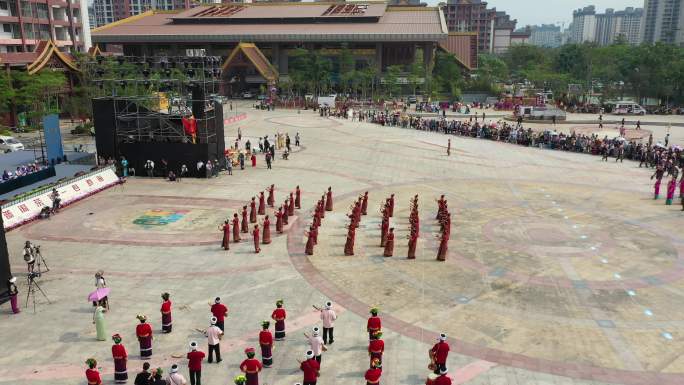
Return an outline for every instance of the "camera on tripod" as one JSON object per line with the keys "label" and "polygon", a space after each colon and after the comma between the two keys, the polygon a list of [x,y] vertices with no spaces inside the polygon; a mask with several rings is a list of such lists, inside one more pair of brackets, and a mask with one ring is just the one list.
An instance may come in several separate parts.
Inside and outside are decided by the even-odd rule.
{"label": "camera on tripod", "polygon": [[33,281],[36,278],[40,278],[42,274],[41,272],[37,272],[33,271],[35,272],[29,272],[27,276],[27,280],[29,281]]}
{"label": "camera on tripod", "polygon": [[34,245],[29,242],[31,241],[26,241],[24,248],[24,259],[28,265],[28,269],[29,273],[36,272],[35,267],[37,267],[37,273],[38,275],[33,278],[39,277],[42,273],[50,271],[45,258],[42,254],[40,245]]}

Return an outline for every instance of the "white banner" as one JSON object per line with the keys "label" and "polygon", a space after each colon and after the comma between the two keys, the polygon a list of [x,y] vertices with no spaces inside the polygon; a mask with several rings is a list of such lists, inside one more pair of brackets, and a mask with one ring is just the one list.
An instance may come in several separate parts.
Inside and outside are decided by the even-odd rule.
{"label": "white banner", "polygon": [[[58,192],[61,200],[60,205],[62,207],[77,201],[118,183],[119,179],[115,172],[115,168],[111,166],[106,168],[97,170],[62,183],[54,187]],[[5,230],[10,230],[34,219],[39,216],[42,209],[46,206],[51,207],[53,203],[51,196],[52,192],[52,188],[48,188],[42,191],[8,203],[2,206],[2,213]]]}

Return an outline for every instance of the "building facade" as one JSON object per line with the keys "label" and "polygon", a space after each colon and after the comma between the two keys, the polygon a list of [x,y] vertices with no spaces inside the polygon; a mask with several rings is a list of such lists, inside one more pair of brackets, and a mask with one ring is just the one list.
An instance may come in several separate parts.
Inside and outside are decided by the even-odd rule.
{"label": "building facade", "polygon": [[622,17],[621,28],[620,26],[619,34],[625,37],[630,44],[637,45],[642,42],[641,33],[641,28],[644,18],[644,8],[635,8],[629,7],[626,8]]}
{"label": "building facade", "polygon": [[94,0],[92,6],[93,14],[91,28],[95,28],[120,20],[133,16],[138,15],[153,9],[165,11],[189,9],[194,4],[187,0]]}
{"label": "building facade", "polygon": [[573,20],[569,28],[568,35],[569,33],[568,40],[573,43],[594,42],[596,38],[596,32],[597,24],[595,7],[592,5],[573,11]]}
{"label": "building facade", "polygon": [[510,47],[511,35],[516,27],[517,22],[504,12],[498,12],[495,8],[487,9],[487,2],[479,0],[449,0],[442,8],[445,18],[447,27],[450,32],[456,32],[460,33],[469,32],[475,32],[477,35],[478,52],[497,53],[503,53]]}
{"label": "building facade", "polygon": [[621,18],[617,16],[612,8],[607,8],[604,14],[596,14],[596,35],[593,41],[602,46],[611,44],[617,36],[618,36],[621,22]]}
{"label": "building facade", "polygon": [[644,7],[644,14],[641,29],[641,38],[644,43],[654,43],[659,41],[684,46],[684,0],[645,0]]}
{"label": "building facade", "polygon": [[94,0],[93,3],[92,8],[94,12],[93,18],[95,23],[91,25],[91,28],[95,28],[101,26],[132,16],[145,12],[153,8],[153,0]]}
{"label": "building facade", "polygon": [[611,8],[606,9],[604,13],[597,13],[594,5],[573,11],[573,20],[568,30],[568,42],[575,43],[592,42],[602,46],[613,44],[620,36],[626,39],[627,42],[634,45],[641,43],[641,30],[644,13],[644,9],[629,7],[620,11],[616,11]]}
{"label": "building facade", "polygon": [[623,37],[631,44],[635,45],[640,43],[640,29],[643,16],[643,9],[638,8],[629,7],[622,11],[615,11],[610,8],[606,9],[605,13],[601,14],[596,14],[596,33],[595,42],[603,46],[612,44],[619,36]]}
{"label": "building facade", "polygon": [[530,26],[530,33],[529,44],[535,45],[540,47],[555,48],[560,46],[562,41],[562,36],[561,27],[551,24],[545,24],[541,25]]}
{"label": "building facade", "polygon": [[0,53],[33,52],[41,41],[53,41],[60,51],[86,52],[90,45],[90,39],[89,20],[86,0],[71,0],[43,2],[44,3],[15,0],[0,0]]}
{"label": "building facade", "polygon": [[[93,30],[94,43],[107,52],[111,45],[122,48],[125,56],[184,56],[188,50],[202,50],[206,56],[226,56],[240,44],[252,44],[277,72],[280,79],[287,79],[289,66],[299,48],[317,51],[332,62],[333,71],[339,66],[339,55],[344,46],[353,54],[356,69],[374,65],[380,72],[393,65],[400,65],[406,68],[415,60],[416,52],[420,49],[426,67],[431,64],[439,44],[447,39],[448,33],[442,12],[436,7],[391,6],[384,3],[269,3],[206,5],[173,14],[151,11],[137,17]],[[264,78],[253,68],[247,68],[245,72],[226,75],[231,79],[238,77],[248,84],[264,84]]]}

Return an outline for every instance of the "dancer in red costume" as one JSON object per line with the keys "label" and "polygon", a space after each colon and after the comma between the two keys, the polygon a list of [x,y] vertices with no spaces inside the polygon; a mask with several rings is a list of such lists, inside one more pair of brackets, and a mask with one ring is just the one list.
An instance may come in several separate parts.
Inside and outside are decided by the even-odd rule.
{"label": "dancer in red costume", "polygon": [[295,205],[294,199],[294,195],[291,191],[289,199],[288,211],[288,215],[290,216],[292,216],[294,215]]}
{"label": "dancer in red costume", "polygon": [[386,241],[383,255],[385,256],[383,257],[392,257],[393,255],[394,241],[394,228],[390,228],[388,233],[386,237]]}
{"label": "dancer in red costume", "polygon": [[268,194],[267,203],[269,207],[274,207],[275,200],[274,193],[274,185],[272,184],[267,188]]}
{"label": "dancer in red costume", "polygon": [[307,240],[305,248],[305,251],[306,255],[313,255],[314,241],[314,232],[315,230],[313,226],[314,225],[310,226],[309,231],[305,232],[306,237],[307,235]]}
{"label": "dancer in red costume", "polygon": [[333,211],[333,201],[331,187],[328,187],[327,194],[327,196],[325,208],[326,211]]}
{"label": "dancer in red costume", "polygon": [[407,259],[415,259],[416,248],[417,244],[418,236],[416,232],[415,231],[411,231],[410,235],[408,237],[409,240],[408,245],[408,250]]}
{"label": "dancer in red costume", "polygon": [[265,199],[264,192],[262,191],[259,196],[258,213],[258,215],[265,215]]}
{"label": "dancer in red costume", "polygon": [[224,250],[229,250],[230,236],[230,227],[229,220],[225,220],[223,225],[218,228],[223,231],[222,248],[223,246]]}
{"label": "dancer in red costume", "polygon": [[265,244],[270,244],[271,242],[270,229],[270,221],[268,215],[266,215],[263,222],[262,233],[262,243]]}
{"label": "dancer in red costume", "polygon": [[297,209],[301,209],[301,191],[299,186],[300,185],[296,186],[295,197],[295,208]]}
{"label": "dancer in red costume", "polygon": [[363,196],[362,205],[361,212],[362,210],[362,215],[367,215],[368,199],[368,191],[366,191]]}
{"label": "dancer in red costume", "polygon": [[348,232],[345,245],[344,252],[345,255],[350,256],[354,255],[354,249],[355,233],[355,229],[351,224],[348,228]]}
{"label": "dancer in red costume", "polygon": [[240,237],[240,225],[238,215],[237,213],[234,213],[233,222],[232,221],[233,229],[233,242],[236,243],[240,242],[241,238]]}
{"label": "dancer in red costume", "polygon": [[243,206],[242,217],[241,228],[241,232],[244,233],[249,233],[248,221],[247,206]]}
{"label": "dancer in red costume", "polygon": [[260,251],[259,243],[260,241],[260,235],[259,226],[260,225],[256,224],[252,232],[253,239],[254,243],[255,253],[259,253]]}
{"label": "dancer in red costume", "polygon": [[276,218],[276,232],[280,235],[283,231],[283,217],[282,208],[281,206],[275,214]]}
{"label": "dancer in red costume", "polygon": [[250,223],[256,223],[257,221],[257,213],[256,206],[255,197],[253,197],[251,198],[250,207],[250,216],[249,214]]}
{"label": "dancer in red costume", "polygon": [[449,236],[447,233],[443,233],[441,236],[437,236],[440,238],[440,243],[437,258],[438,261],[445,261],[448,249],[448,246]]}

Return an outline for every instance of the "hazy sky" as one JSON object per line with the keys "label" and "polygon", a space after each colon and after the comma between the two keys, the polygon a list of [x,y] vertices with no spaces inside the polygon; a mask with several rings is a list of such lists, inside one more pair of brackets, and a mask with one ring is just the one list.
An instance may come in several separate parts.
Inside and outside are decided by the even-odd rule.
{"label": "hazy sky", "polygon": [[[590,5],[595,5],[598,12],[603,12],[606,8],[623,9],[628,6],[637,7],[643,7],[644,0],[588,0],[584,1],[578,0],[486,0],[490,8],[495,7],[499,10],[505,11],[513,18],[518,20],[518,27],[522,27],[526,25],[543,24],[554,24],[560,22],[565,22],[566,28],[572,19],[572,11]],[[430,5],[436,4],[440,1],[433,0],[429,0]]]}

